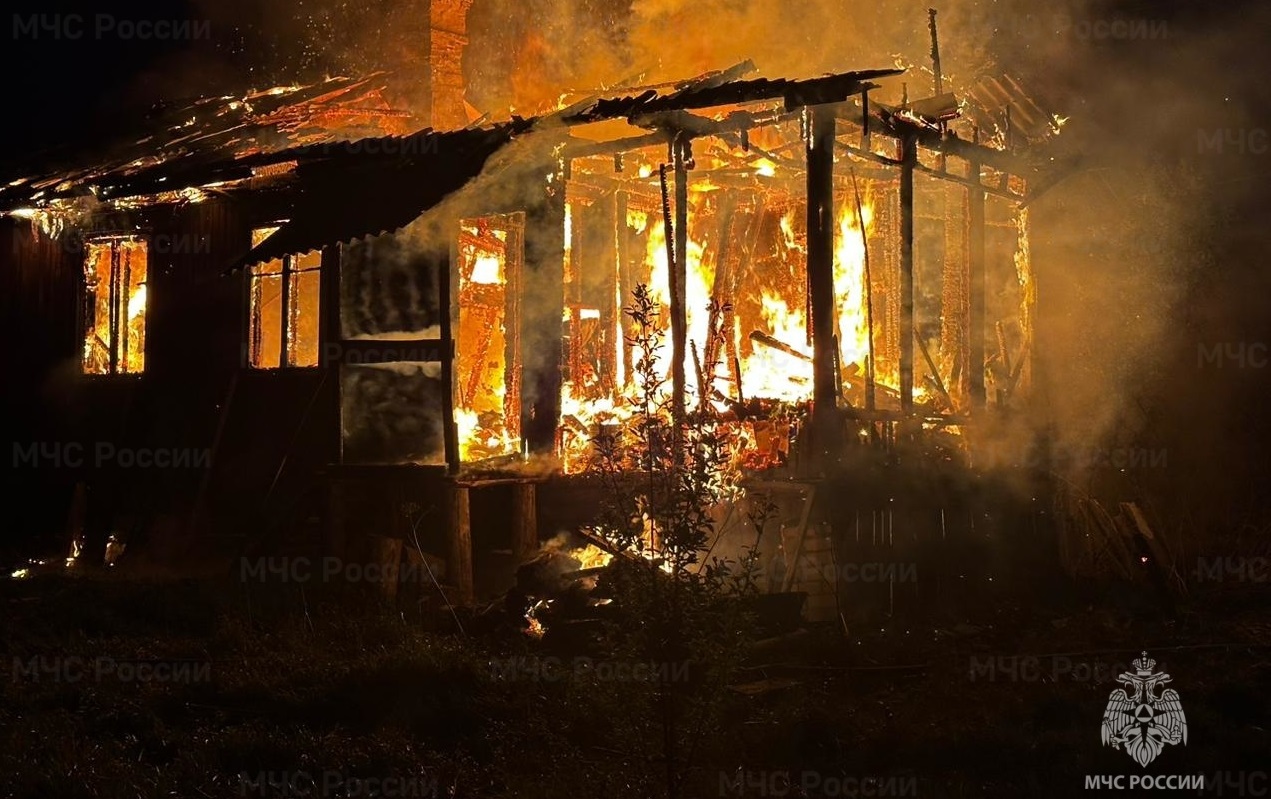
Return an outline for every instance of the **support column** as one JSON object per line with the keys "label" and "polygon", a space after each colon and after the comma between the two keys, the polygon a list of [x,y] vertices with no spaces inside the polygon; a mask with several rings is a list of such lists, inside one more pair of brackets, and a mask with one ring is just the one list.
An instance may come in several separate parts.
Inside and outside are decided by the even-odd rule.
{"label": "support column", "polygon": [[901,412],[906,415],[912,414],[914,402],[914,261],[913,250],[914,228],[914,174],[917,161],[917,135],[911,132],[904,135],[901,141],[900,218],[900,234],[901,240],[900,259],[901,263],[899,353],[899,387],[901,395]]}
{"label": "support column", "polygon": [[807,145],[807,275],[812,311],[814,389],[813,422],[818,440],[816,451],[823,452],[835,445],[833,434],[837,403],[836,344],[834,283],[835,217],[833,189],[836,118],[831,110],[822,106],[813,109],[810,136]]}
{"label": "support column", "polygon": [[513,536],[512,549],[514,561],[518,565],[529,559],[538,549],[537,507],[536,498],[536,484],[531,482],[518,482],[513,485]]}
{"label": "support column", "polygon": [[[969,301],[968,361],[970,403],[973,413],[986,409],[985,368],[985,193],[982,189],[968,188]],[[969,162],[970,177],[978,186],[981,182],[979,161]]]}
{"label": "support column", "polygon": [[449,513],[447,563],[447,572],[448,582],[456,588],[456,595],[450,598],[453,603],[470,604],[474,596],[469,491],[467,486],[451,483],[449,487]]}
{"label": "support column", "polygon": [[685,360],[687,356],[687,323],[686,300],[688,225],[688,194],[686,156],[687,140],[678,137],[672,144],[673,152],[675,186],[674,259],[670,270],[672,361],[672,379],[673,413],[675,417],[677,432],[685,410]]}
{"label": "support column", "polygon": [[457,350],[455,339],[458,317],[458,305],[453,296],[452,270],[458,261],[448,250],[437,255],[441,262],[438,269],[439,285],[441,344],[441,373],[443,385],[443,408],[442,419],[443,447],[449,474],[457,474],[460,467],[460,453],[455,415],[457,387],[455,383],[455,362]]}
{"label": "support column", "polygon": [[[342,426],[343,412],[340,387],[342,372],[338,356],[332,358],[333,346],[342,340],[341,306],[341,273],[342,245],[325,245],[321,251],[319,279],[319,367],[329,371],[327,396],[322,400],[328,404],[329,417],[336,422],[326,434],[332,461],[337,463],[343,460],[342,450],[343,444]],[[249,327],[251,320],[244,320]]]}

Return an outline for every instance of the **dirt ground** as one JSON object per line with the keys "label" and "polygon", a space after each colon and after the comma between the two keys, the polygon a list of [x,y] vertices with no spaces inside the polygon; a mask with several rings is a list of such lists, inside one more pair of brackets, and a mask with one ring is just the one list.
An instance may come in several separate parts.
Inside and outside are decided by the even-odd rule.
{"label": "dirt ground", "polygon": [[[637,666],[550,650],[527,636],[469,623],[464,633],[433,628],[344,589],[289,585],[267,589],[219,580],[144,579],[113,575],[41,576],[0,581],[5,669],[0,717],[0,795],[65,797],[238,796],[636,797],[658,795],[660,762],[634,724],[647,675]],[[1205,788],[1180,793],[1220,796],[1266,796],[1271,705],[1271,585],[1249,581],[1214,585],[1163,610],[1124,586],[1074,585],[1051,601],[1021,601],[1005,594],[958,618],[895,619],[812,627],[758,644],[731,678],[721,725],[690,756],[682,796],[839,796],[1016,797],[1086,795],[1086,777],[1203,776]],[[1186,745],[1170,745],[1146,768],[1100,742],[1100,724],[1116,679],[1144,649],[1172,677],[1189,725]]]}

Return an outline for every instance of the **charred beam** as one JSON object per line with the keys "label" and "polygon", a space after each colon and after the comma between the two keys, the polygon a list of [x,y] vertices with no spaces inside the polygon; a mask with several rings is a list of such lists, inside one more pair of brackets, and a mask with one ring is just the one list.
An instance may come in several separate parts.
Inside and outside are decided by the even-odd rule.
{"label": "charred beam", "polygon": [[[687,317],[686,310],[687,254],[688,182],[686,156],[687,142],[682,137],[672,143],[675,184],[675,192],[673,233],[674,245],[672,256],[669,260],[672,352],[672,392],[673,412],[678,423],[682,418],[685,408],[685,359],[687,355]],[[668,230],[667,241],[671,242],[672,238]]]}
{"label": "charred beam", "polygon": [[810,362],[814,362],[813,358],[772,336],[759,330],[755,330],[750,333],[749,337],[751,341],[779,351],[801,361]]}
{"label": "charred beam", "polygon": [[[970,405],[972,414],[984,410],[987,402],[985,384],[985,193],[981,188],[968,188],[967,236],[969,255],[969,311],[968,356]],[[980,181],[980,164],[976,161],[970,161],[970,179],[978,185]]]}
{"label": "charred beam", "polygon": [[472,549],[469,488],[458,484],[452,484],[449,488],[449,515],[447,561],[447,579],[456,587],[457,595],[451,601],[470,605],[474,596]]}
{"label": "charred beam", "polygon": [[802,81],[757,79],[737,81],[720,86],[693,87],[666,97],[651,89],[634,96],[600,100],[585,109],[563,117],[562,122],[572,125],[670,110],[683,110],[782,99],[787,109],[841,102],[867,89],[879,88],[870,80],[902,74],[903,70],[885,69],[845,73]]}
{"label": "charred beam", "polygon": [[538,548],[536,485],[531,482],[520,481],[513,485],[513,520],[514,524],[513,557],[518,565],[528,560]]}
{"label": "charred beam", "polygon": [[916,134],[911,133],[902,138],[900,194],[900,256],[901,264],[899,354],[899,385],[901,396],[901,411],[907,415],[913,412],[914,363],[914,175],[918,149]]}
{"label": "charred beam", "polygon": [[[441,342],[445,349],[441,356],[443,391],[443,446],[449,474],[457,474],[460,464],[460,452],[455,414],[455,394],[456,390],[455,363],[457,351],[454,335],[458,319],[458,305],[454,300],[452,285],[452,265],[455,261],[448,250],[440,256],[445,260],[439,272],[439,282]],[[339,319],[333,322],[332,332],[339,332]],[[338,292],[338,276],[335,287]]]}
{"label": "charred beam", "polygon": [[[813,328],[814,422],[823,435],[828,435],[834,418],[838,395],[835,368],[836,333],[834,324],[835,310],[834,283],[835,222],[834,201],[834,153],[837,116],[829,109],[816,108],[811,111],[810,135],[807,144],[807,270]],[[832,446],[833,442],[822,438],[822,446]]]}

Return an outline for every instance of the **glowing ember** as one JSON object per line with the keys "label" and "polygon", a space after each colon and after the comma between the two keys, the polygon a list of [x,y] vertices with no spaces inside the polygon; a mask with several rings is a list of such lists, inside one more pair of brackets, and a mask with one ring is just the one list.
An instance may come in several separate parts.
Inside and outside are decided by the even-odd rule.
{"label": "glowing ember", "polygon": [[128,304],[127,317],[130,322],[134,320],[143,313],[146,305],[147,290],[146,285],[142,284],[136,290],[130,298]]}
{"label": "glowing ember", "polygon": [[593,544],[588,544],[587,546],[569,553],[571,557],[579,561],[581,570],[606,567],[611,561],[613,556],[608,552]]}
{"label": "glowing ember", "polygon": [[473,283],[492,285],[497,285],[503,282],[501,277],[502,267],[500,260],[493,256],[482,256],[475,259],[470,280]]}

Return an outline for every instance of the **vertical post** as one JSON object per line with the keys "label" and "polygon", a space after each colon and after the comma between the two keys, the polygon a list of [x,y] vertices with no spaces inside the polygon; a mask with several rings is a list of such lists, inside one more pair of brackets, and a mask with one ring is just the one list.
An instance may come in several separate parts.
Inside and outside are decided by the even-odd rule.
{"label": "vertical post", "polygon": [[[321,252],[319,296],[319,351],[325,354],[329,352],[328,347],[338,343],[342,337],[340,314],[340,271],[341,249],[340,245],[329,245],[323,247]],[[336,367],[339,363],[331,363],[322,359],[319,366],[328,367]]]}
{"label": "vertical post", "polygon": [[630,262],[630,229],[627,222],[628,210],[628,192],[620,189],[616,194],[616,241],[615,246],[618,265],[617,312],[620,329],[618,334],[621,338],[619,346],[622,357],[624,384],[619,389],[631,384],[634,367],[633,346],[629,343],[634,331],[632,322],[624,311],[634,287],[633,271]]}
{"label": "vertical post", "polygon": [[527,560],[538,548],[536,485],[531,482],[518,482],[513,485],[513,535],[512,550],[515,563],[519,565]]}
{"label": "vertical post", "polygon": [[[973,411],[981,411],[986,407],[985,366],[985,206],[986,194],[981,188],[968,188],[969,305],[968,358],[970,403]],[[977,159],[969,162],[970,179],[979,187],[981,179],[980,172],[981,166]]]}
{"label": "vertical post", "polygon": [[869,90],[864,90],[861,94],[862,118],[862,131],[860,148],[866,152],[870,152],[872,147],[872,143],[870,119],[870,111]]}
{"label": "vertical post", "polygon": [[[328,403],[328,418],[335,421],[329,433],[328,445],[334,463],[342,462],[343,436],[342,432],[341,379],[341,369],[338,344],[342,338],[340,313],[341,305],[341,284],[340,279],[341,245],[327,245],[321,249],[319,280],[319,367],[330,377],[324,383],[329,385],[329,394],[322,401]],[[248,305],[248,312],[250,316],[252,306]],[[249,287],[252,282],[248,276]]]}
{"label": "vertical post", "polygon": [[677,422],[683,419],[685,407],[685,361],[687,353],[687,314],[686,310],[688,193],[686,155],[687,141],[681,134],[673,143],[673,153],[675,185],[674,261],[670,264],[672,361],[673,412]]}
{"label": "vertical post", "polygon": [[835,218],[833,189],[836,118],[832,110],[822,105],[811,110],[812,118],[806,152],[807,167],[807,275],[813,324],[814,424],[820,442],[816,449],[820,452],[835,443],[824,436],[832,436],[837,399],[836,349],[834,275]]}
{"label": "vertical post", "polygon": [[521,368],[522,363],[520,318],[522,311],[522,274],[524,258],[524,215],[514,214],[504,217],[507,221],[507,235],[504,251],[505,284],[504,313],[505,347],[504,353],[505,373],[505,394],[503,406],[505,419],[505,426],[511,436],[521,439],[518,449],[523,455],[525,451],[520,421],[522,397]]}
{"label": "vertical post", "polygon": [[119,365],[120,319],[120,306],[122,302],[120,298],[120,247],[118,242],[112,242],[110,246],[111,258],[108,313],[109,317],[109,334],[110,350],[109,354],[110,374],[117,374]]}
{"label": "vertical post", "polygon": [[915,132],[906,132],[901,139],[901,175],[899,191],[900,208],[901,262],[899,353],[899,377],[902,413],[908,415],[913,413],[914,374],[914,261],[913,250],[914,228],[914,173],[917,160],[917,137]]}
{"label": "vertical post", "polygon": [[563,355],[562,319],[564,314],[564,276],[566,193],[563,170],[559,170],[546,182],[543,197],[526,213],[525,258],[522,279],[523,290],[521,322],[521,343],[523,363],[522,433],[527,451],[536,454],[552,454],[555,449],[557,424],[560,416],[561,370]]}
{"label": "vertical post", "polygon": [[291,282],[293,271],[293,260],[291,255],[284,255],[281,260],[280,288],[280,313],[279,367],[284,368],[291,366],[290,357],[289,337],[293,298],[291,294],[292,287]]}
{"label": "vertical post", "polygon": [[[603,390],[609,395],[616,389],[622,348],[617,331],[621,321],[621,310],[618,306],[620,265],[617,232],[618,217],[617,212],[618,202],[616,194],[598,200],[599,208],[595,211],[597,239],[602,231],[613,231],[614,235],[605,236],[597,242],[600,256],[597,260],[602,269],[595,277],[600,291],[596,299],[600,312],[600,341],[604,343],[603,351],[599,353],[600,379]],[[623,224],[625,228],[625,212]]]}
{"label": "vertical post", "polygon": [[456,482],[451,482],[449,488],[450,496],[447,561],[447,571],[450,583],[454,585],[457,591],[457,596],[453,598],[454,602],[470,604],[474,596],[469,492],[469,488]]}
{"label": "vertical post", "polygon": [[461,462],[455,411],[456,406],[455,363],[456,354],[455,333],[458,309],[454,299],[452,272],[459,259],[452,257],[452,249],[447,249],[436,254],[441,261],[438,268],[439,286],[441,341],[441,368],[443,399],[442,419],[443,447],[449,474],[457,474]]}

